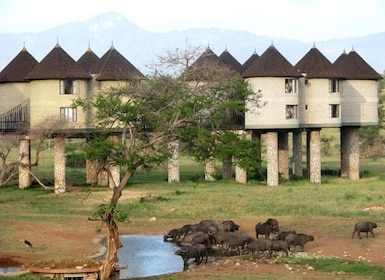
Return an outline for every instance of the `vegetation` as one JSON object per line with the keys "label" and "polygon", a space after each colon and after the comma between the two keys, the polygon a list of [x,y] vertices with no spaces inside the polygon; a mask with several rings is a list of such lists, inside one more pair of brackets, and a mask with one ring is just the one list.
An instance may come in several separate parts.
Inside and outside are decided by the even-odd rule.
{"label": "vegetation", "polygon": [[[97,95],[91,100],[78,98],[73,103],[74,107],[90,108],[94,108],[94,126],[97,132],[87,146],[87,158],[98,163],[101,168],[110,172],[112,166],[124,167],[124,173],[114,187],[110,202],[101,205],[97,213],[108,230],[106,258],[101,267],[101,279],[105,280],[109,278],[118,259],[117,252],[122,245],[119,240],[116,209],[123,190],[140,167],[149,169],[168,161],[173,153],[175,142],[181,142],[194,157],[204,161],[236,155],[231,147],[238,147],[250,148],[249,141],[244,141],[233,129],[234,125],[229,122],[229,113],[240,115],[245,111],[244,100],[258,103],[258,95],[253,93],[248,84],[226,66],[215,63],[205,65],[198,70],[189,63],[196,60],[199,53],[195,48],[188,48],[183,52],[168,53],[160,59],[160,63],[148,79],[133,82],[128,86],[109,89]],[[180,72],[170,74],[168,69],[180,69]],[[240,161],[244,168],[249,161]]]}
{"label": "vegetation", "polygon": [[[323,176],[321,185],[310,184],[307,178],[281,182],[279,187],[269,188],[264,181],[251,181],[243,185],[235,183],[233,179],[210,182],[205,181],[198,175],[203,173],[203,167],[185,156],[181,160],[181,183],[168,183],[166,168],[159,168],[149,172],[145,169],[139,169],[127,186],[127,190],[153,196],[161,199],[150,200],[137,198],[121,201],[117,211],[124,214],[127,219],[118,223],[121,229],[132,228],[147,230],[149,226],[148,221],[149,217],[158,217],[154,225],[159,228],[163,226],[164,230],[208,218],[237,220],[241,217],[253,221],[271,216],[284,220],[286,228],[295,228],[299,226],[297,221],[307,219],[309,227],[313,227],[319,219],[339,218],[333,223],[329,223],[326,228],[320,230],[350,237],[352,224],[358,220],[371,220],[383,222],[383,211],[366,211],[368,207],[383,206],[384,197],[383,188],[385,177],[382,172],[385,159],[381,157],[374,161],[366,159],[362,161],[365,177],[357,181],[341,179],[336,176]],[[38,223],[44,220],[44,224],[52,230],[64,231],[59,224],[74,218],[84,219],[91,217],[102,199],[101,194],[109,191],[99,186],[90,194],[88,186],[82,186],[76,192],[72,191],[67,196],[54,196],[52,190],[46,190],[36,187],[21,190],[14,186],[0,187],[0,219],[5,226],[0,228],[0,245],[3,253],[14,255],[29,254],[22,246],[11,246],[18,242],[19,229],[12,226],[16,221],[26,225]],[[352,263],[338,259],[315,259],[305,257],[286,260],[289,265],[311,266],[318,271],[328,271],[345,272],[348,279],[356,279],[366,271],[367,276],[377,280],[382,268],[363,263]],[[230,276],[223,276],[223,279],[270,279],[263,275],[250,277],[245,273],[244,275]],[[185,274],[161,276],[151,279],[196,279]],[[5,279],[41,279],[21,275]],[[30,254],[38,258],[48,252],[36,251]],[[85,169],[74,172],[76,181],[79,172],[85,179]],[[334,161],[330,160],[324,164],[332,166]],[[68,178],[72,178],[71,173],[76,170],[70,170]],[[204,279],[215,279],[208,275]],[[95,223],[94,231],[99,230]],[[54,251],[63,249],[54,247]],[[203,201],[210,201],[210,203],[200,203]],[[12,207],[17,203],[17,207]]]}

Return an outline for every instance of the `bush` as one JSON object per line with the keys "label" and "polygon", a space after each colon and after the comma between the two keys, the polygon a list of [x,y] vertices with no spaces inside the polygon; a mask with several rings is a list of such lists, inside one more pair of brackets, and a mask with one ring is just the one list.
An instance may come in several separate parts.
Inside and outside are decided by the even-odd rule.
{"label": "bush", "polygon": [[84,154],[76,153],[66,154],[66,165],[67,167],[78,168],[84,168],[86,165],[86,155]]}

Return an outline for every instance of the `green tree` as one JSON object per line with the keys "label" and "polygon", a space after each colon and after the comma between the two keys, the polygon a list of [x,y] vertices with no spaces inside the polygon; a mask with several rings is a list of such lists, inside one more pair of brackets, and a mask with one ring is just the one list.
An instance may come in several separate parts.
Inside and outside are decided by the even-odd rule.
{"label": "green tree", "polygon": [[[100,161],[107,165],[120,165],[125,171],[120,182],[114,189],[109,205],[100,205],[99,214],[107,230],[107,250],[105,260],[101,268],[101,279],[108,279],[118,259],[116,254],[121,246],[117,222],[117,206],[123,190],[138,168],[143,167],[149,168],[164,163],[170,156],[169,143],[178,139],[183,141],[189,138],[185,135],[191,135],[190,147],[193,151],[198,145],[205,146],[206,150],[216,149],[216,145],[221,132],[229,129],[228,115],[230,111],[244,112],[244,100],[248,98],[257,102],[258,98],[240,78],[223,66],[217,65],[207,65],[204,69],[210,78],[204,81],[191,79],[191,75],[198,73],[189,67],[199,53],[199,48],[188,48],[184,51],[169,52],[159,58],[159,64],[155,65],[152,73],[144,80],[132,83],[128,86],[119,88],[111,88],[95,96],[92,100],[78,99],[73,102],[74,107],[80,106],[86,110],[91,107],[95,109],[94,120],[95,136],[87,148],[87,155],[89,159]],[[109,135],[120,134],[120,142],[109,141]],[[207,156],[201,155],[202,159]]]}
{"label": "green tree", "polygon": [[383,86],[383,82],[381,82],[381,92],[379,97],[378,112],[378,123],[377,125],[361,127],[359,130],[360,144],[360,152],[362,156],[367,157],[376,157],[384,155],[384,148],[385,140],[383,135],[384,129],[385,116],[384,103],[385,96],[382,92]]}

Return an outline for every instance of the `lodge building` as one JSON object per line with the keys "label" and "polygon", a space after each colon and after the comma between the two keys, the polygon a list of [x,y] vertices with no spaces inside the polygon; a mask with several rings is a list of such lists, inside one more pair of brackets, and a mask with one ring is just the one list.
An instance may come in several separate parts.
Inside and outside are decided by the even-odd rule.
{"label": "lodge building", "polygon": [[[279,173],[284,178],[289,178],[289,136],[293,137],[293,174],[301,176],[303,171],[302,160],[302,134],[306,132],[306,166],[311,182],[321,183],[320,131],[324,128],[340,128],[341,142],[341,176],[355,179],[359,179],[359,149],[358,128],[362,126],[374,125],[378,124],[378,82],[382,77],[353,50],[347,54],[343,52],[333,64],[314,46],[295,65],[291,64],[272,44],[259,56],[254,52],[242,66],[226,49],[219,57],[208,47],[195,63],[205,59],[216,60],[226,65],[250,83],[255,92],[261,91],[264,104],[262,108],[253,108],[252,104],[245,104],[248,109],[243,120],[241,130],[252,134],[253,139],[263,137],[266,146],[267,186],[278,186]],[[73,137],[83,135],[90,129],[89,122],[92,117],[92,108],[84,112],[70,106],[75,97],[88,98],[112,86],[119,86],[143,79],[144,75],[112,46],[100,59],[89,47],[77,62],[57,44],[39,63],[24,47],[0,73],[0,134],[23,133],[19,146],[20,154],[29,155],[30,136],[28,132],[52,120],[65,121],[71,132]],[[65,137],[55,135],[55,191],[60,192],[65,190]],[[20,168],[19,187],[27,187],[32,183],[28,173]],[[87,182],[94,176],[91,165],[87,166]],[[119,179],[119,170],[117,167],[111,180],[116,183]],[[28,165],[28,157],[24,156],[19,161]]]}

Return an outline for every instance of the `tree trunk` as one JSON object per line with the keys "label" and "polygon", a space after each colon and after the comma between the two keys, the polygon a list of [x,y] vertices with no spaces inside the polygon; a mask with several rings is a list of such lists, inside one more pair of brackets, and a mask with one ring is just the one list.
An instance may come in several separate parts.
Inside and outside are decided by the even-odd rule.
{"label": "tree trunk", "polygon": [[113,194],[111,199],[111,203],[110,207],[103,220],[107,227],[107,250],[106,254],[105,259],[100,269],[101,280],[109,280],[112,273],[114,272],[116,263],[118,262],[118,250],[123,246],[120,241],[118,226],[115,221],[115,217],[114,215],[115,211],[118,201],[122,194],[122,191],[131,177],[133,173],[129,171],[127,171],[120,182],[118,186],[113,189]]}
{"label": "tree trunk", "polygon": [[120,240],[118,228],[117,224],[115,222],[113,215],[113,210],[111,210],[104,222],[106,223],[107,229],[107,250],[105,259],[100,271],[101,280],[106,280],[110,279],[110,275],[114,272],[116,263],[118,262],[118,254],[117,256],[118,249],[122,247]]}

